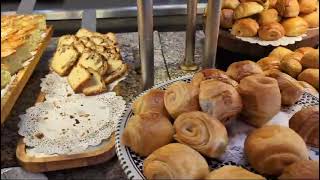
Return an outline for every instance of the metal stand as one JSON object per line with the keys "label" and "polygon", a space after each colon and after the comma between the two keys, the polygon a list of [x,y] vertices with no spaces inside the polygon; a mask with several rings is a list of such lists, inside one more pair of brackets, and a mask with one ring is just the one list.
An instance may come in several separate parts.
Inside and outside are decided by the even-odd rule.
{"label": "metal stand", "polygon": [[34,7],[36,3],[36,0],[21,0],[20,4],[19,5],[17,10],[17,14],[31,14],[33,11]]}
{"label": "metal stand", "polygon": [[96,30],[96,10],[94,9],[87,9],[82,12],[82,20],[81,27],[89,30],[95,32]]}

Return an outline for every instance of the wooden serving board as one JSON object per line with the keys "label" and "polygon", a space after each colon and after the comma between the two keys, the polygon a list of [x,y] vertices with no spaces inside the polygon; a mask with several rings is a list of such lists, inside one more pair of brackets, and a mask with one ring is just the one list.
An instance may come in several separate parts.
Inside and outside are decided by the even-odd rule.
{"label": "wooden serving board", "polygon": [[49,43],[53,32],[53,30],[52,26],[48,26],[46,32],[46,37],[42,40],[41,44],[36,53],[34,56],[33,60],[31,60],[30,64],[25,67],[18,72],[13,84],[8,90],[1,100],[1,125],[3,124],[10,113],[11,110],[22,91],[29,79],[38,63],[39,62],[42,55]]}

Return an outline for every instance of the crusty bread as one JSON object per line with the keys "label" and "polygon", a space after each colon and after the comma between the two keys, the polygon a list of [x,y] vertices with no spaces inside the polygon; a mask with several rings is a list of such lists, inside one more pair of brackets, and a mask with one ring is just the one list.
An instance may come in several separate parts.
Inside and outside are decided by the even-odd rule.
{"label": "crusty bread", "polygon": [[97,53],[93,51],[89,50],[85,50],[81,56],[80,55],[79,61],[79,65],[86,69],[91,69],[89,70],[97,72],[99,75],[103,75],[107,72],[108,68],[108,63]]}
{"label": "crusty bread", "polygon": [[72,88],[75,92],[79,92],[83,89],[81,89],[83,84],[85,83],[89,80],[91,76],[89,72],[84,68],[79,65],[76,65],[71,71],[69,75],[68,76],[68,82]]}
{"label": "crusty bread", "polygon": [[52,69],[61,76],[63,76],[68,75],[68,74],[72,68],[76,63],[78,59],[79,54],[76,49],[72,46],[63,46],[59,48],[58,48],[53,57],[51,64]]}
{"label": "crusty bread", "polygon": [[91,71],[91,75],[89,80],[88,81],[84,83],[82,91],[85,95],[94,95],[100,93],[101,93],[107,90],[105,83],[103,81],[102,77],[97,72],[93,71]]}

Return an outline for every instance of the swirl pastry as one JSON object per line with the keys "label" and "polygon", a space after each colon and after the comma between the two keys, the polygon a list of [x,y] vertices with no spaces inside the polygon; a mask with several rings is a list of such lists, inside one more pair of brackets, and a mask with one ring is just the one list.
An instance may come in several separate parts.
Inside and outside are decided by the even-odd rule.
{"label": "swirl pastry", "polygon": [[229,66],[226,73],[227,73],[227,75],[238,82],[245,77],[248,76],[256,74],[263,74],[263,72],[259,65],[256,63],[252,61],[248,60],[243,60],[245,61],[241,61],[235,62],[230,65]]}
{"label": "swirl pastry", "polygon": [[287,18],[291,17],[295,17],[299,15],[300,10],[298,0],[277,0],[276,7],[277,10],[282,17],[287,17]]}
{"label": "swirl pastry", "polygon": [[257,62],[258,66],[259,65],[263,71],[271,70],[272,69],[279,69],[280,67],[280,60],[278,58],[272,57],[267,57],[263,58],[258,61]]}
{"label": "swirl pastry", "polygon": [[301,62],[302,66],[305,68],[312,68],[319,69],[319,50],[313,49],[311,50],[310,50],[302,57]]}
{"label": "swirl pastry", "polygon": [[319,12],[315,11],[315,12],[309,14],[303,15],[300,16],[308,23],[308,27],[311,28],[315,28],[319,27]]}
{"label": "swirl pastry", "polygon": [[203,112],[205,112],[212,116],[216,118],[224,124],[226,124],[233,119],[241,112],[242,108],[242,101],[240,96],[236,89],[232,86],[223,82],[214,80],[208,80],[201,82],[200,86],[199,101],[200,106]]}
{"label": "swirl pastry", "polygon": [[318,90],[319,90],[319,69],[315,69],[309,68],[310,69],[306,69],[300,73],[297,79],[300,81],[304,81],[310,84],[315,88]]}
{"label": "swirl pastry", "polygon": [[243,18],[245,19],[240,19],[235,22],[232,27],[231,34],[236,35],[234,36],[245,37],[252,37],[256,36],[257,32],[258,32],[259,26],[257,22],[253,19],[249,18]]}
{"label": "swirl pastry", "polygon": [[232,28],[234,22],[233,17],[234,11],[231,9],[223,9],[221,10],[220,21],[220,26],[224,28]]}
{"label": "swirl pastry", "polygon": [[217,69],[204,69],[195,74],[192,79],[191,83],[197,87],[200,87],[200,83],[203,81],[211,79],[221,81],[228,84],[232,85],[233,87],[237,87],[238,85],[238,83],[229,77],[224,71]]}
{"label": "swirl pastry", "polygon": [[196,111],[200,109],[198,99],[199,92],[199,88],[187,83],[183,82],[176,82],[168,87],[165,92],[164,99],[164,103],[166,108],[169,113],[174,119],[178,117],[181,113],[192,111]]}
{"label": "swirl pastry", "polygon": [[281,38],[285,35],[285,31],[281,24],[280,24],[277,22],[273,22],[271,23],[262,25],[259,29],[258,34],[259,36],[262,40],[271,41],[277,40]]}
{"label": "swirl pastry", "polygon": [[300,179],[302,180],[303,179],[308,180],[306,179],[313,180],[319,179],[319,161],[309,160],[300,160],[302,161],[298,161],[284,168],[283,172],[281,175],[278,179],[281,180],[296,179],[296,180]]}
{"label": "swirl pastry", "polygon": [[263,180],[267,179],[263,177],[262,176],[251,172],[241,167],[229,165],[227,165],[220,168],[214,170],[207,175],[205,179],[208,180],[212,180],[217,179],[215,180],[222,179],[227,179],[234,180],[232,179],[243,180]]}
{"label": "swirl pastry", "polygon": [[313,12],[317,10],[317,4],[318,4],[317,0],[299,0],[300,13],[308,14]]}
{"label": "swirl pastry", "polygon": [[138,114],[147,112],[149,111],[158,112],[166,116],[168,116],[168,113],[165,108],[164,103],[164,95],[165,91],[158,89],[153,89],[149,91],[149,92],[135,100],[132,106],[132,107],[134,114]]}
{"label": "swirl pastry", "polygon": [[294,131],[287,127],[276,125],[268,125],[255,130],[249,134],[245,141],[244,146],[244,151],[247,158],[251,166],[261,174],[270,175],[280,175],[285,167],[295,162],[308,159],[308,150],[306,145],[302,138]]}
{"label": "swirl pastry", "polygon": [[315,96],[319,96],[319,92],[311,85],[308,83],[304,81],[298,81],[299,84],[303,87],[303,91],[306,92],[307,92]]}
{"label": "swirl pastry", "polygon": [[209,172],[209,168],[207,163],[205,159],[201,155],[201,154],[186,145],[177,143],[173,143],[164,146],[158,149],[148,156],[144,161],[143,169],[143,173],[147,179],[203,179]]}
{"label": "swirl pastry", "polygon": [[239,19],[251,16],[255,14],[257,14],[263,11],[264,9],[264,7],[258,3],[256,2],[243,2],[245,3],[240,3],[239,7],[238,5],[234,12],[234,19]]}
{"label": "swirl pastry", "polygon": [[225,150],[228,143],[228,138],[227,131],[224,125],[218,120],[214,118],[203,112],[197,111],[192,111],[194,112],[183,113],[176,119],[174,123],[175,133],[174,138],[179,142],[187,145],[191,147],[199,152],[204,155],[212,158],[216,158],[223,154]]}
{"label": "swirl pastry", "polygon": [[282,60],[284,56],[288,55],[289,54],[293,52],[291,50],[284,47],[280,47],[282,46],[278,47],[272,50],[268,56],[270,57],[274,57],[280,60]]}
{"label": "swirl pastry", "polygon": [[267,9],[263,11],[259,14],[259,17],[258,21],[259,25],[261,25],[277,22],[281,21],[280,20],[280,16],[279,18],[277,10],[273,9]]}
{"label": "swirl pastry", "polygon": [[299,36],[307,32],[308,26],[308,24],[303,18],[299,17],[295,17],[293,18],[289,18],[285,20],[282,22],[282,26],[284,27],[286,34],[284,35],[289,36],[293,36],[291,37]]}
{"label": "swirl pastry", "polygon": [[284,72],[291,76],[291,77],[295,78],[299,75],[302,70],[302,65],[299,63],[300,62],[294,59],[283,59],[280,64],[280,69]]}
{"label": "swirl pastry", "polygon": [[122,135],[123,144],[131,148],[133,151],[142,156],[147,156],[155,150],[165,145],[170,143],[173,139],[174,129],[168,118],[159,113],[155,112],[148,112],[146,113],[142,113],[138,115],[133,116],[129,121]]}
{"label": "swirl pastry", "polygon": [[298,52],[304,55],[309,52],[315,49],[311,47],[302,47],[297,49],[296,48],[295,52]]}
{"label": "swirl pastry", "polygon": [[243,109],[242,113],[248,123],[256,127],[260,127],[267,123],[271,118],[279,112],[281,107],[281,96],[277,81],[271,78],[259,75],[253,75],[245,78],[241,80],[238,89],[239,93],[242,98],[243,105]]}
{"label": "swirl pastry", "polygon": [[240,4],[239,0],[223,0],[222,3],[222,9],[236,9],[236,7]]}
{"label": "swirl pastry", "polygon": [[293,115],[289,121],[289,127],[298,133],[304,140],[307,144],[314,146],[318,148],[319,146],[319,107],[308,107],[302,109]]}

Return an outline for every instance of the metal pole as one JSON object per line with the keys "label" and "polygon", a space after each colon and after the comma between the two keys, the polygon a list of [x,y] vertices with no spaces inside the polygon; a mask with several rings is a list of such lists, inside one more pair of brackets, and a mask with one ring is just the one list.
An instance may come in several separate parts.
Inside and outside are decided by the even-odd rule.
{"label": "metal pole", "polygon": [[197,0],[188,0],[187,7],[187,18],[186,37],[185,57],[185,58],[183,62],[180,67],[181,67],[182,70],[191,71],[197,70],[198,68],[194,61],[195,41],[196,25],[197,5]]}
{"label": "metal pole", "polygon": [[205,32],[205,41],[204,54],[203,65],[202,63],[203,68],[210,68],[215,67],[216,60],[216,56],[218,40],[219,33],[220,17],[222,0],[208,0],[207,11],[206,27]]}
{"label": "metal pole", "polygon": [[91,31],[95,32],[96,30],[96,10],[94,9],[85,9],[84,11],[83,9],[82,16],[82,20],[81,27],[84,28],[85,28]]}
{"label": "metal pole", "polygon": [[154,49],[153,40],[153,0],[137,0],[138,14],[138,25],[139,43],[140,53],[141,65],[142,77],[143,89],[147,89],[152,87],[154,83],[154,54],[153,47]]}
{"label": "metal pole", "polygon": [[17,10],[17,14],[31,14],[33,12],[35,4],[36,4],[36,0],[21,0]]}

